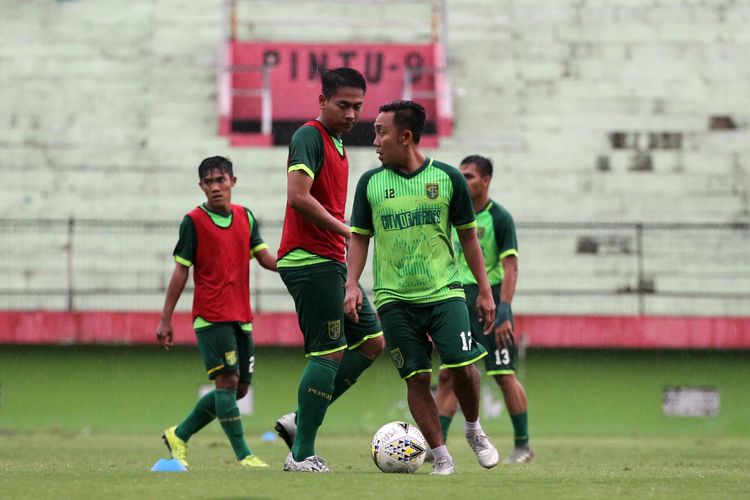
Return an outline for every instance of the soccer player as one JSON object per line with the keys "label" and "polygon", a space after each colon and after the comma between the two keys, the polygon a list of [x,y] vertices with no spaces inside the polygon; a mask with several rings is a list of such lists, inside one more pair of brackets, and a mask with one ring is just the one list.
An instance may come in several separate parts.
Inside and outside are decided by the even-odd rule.
{"label": "soccer player", "polygon": [[167,291],[161,319],[157,329],[157,339],[168,350],[173,344],[172,314],[186,284],[190,267],[193,267],[194,294],[192,310],[193,324],[197,341],[209,378],[214,381],[215,389],[202,397],[182,423],[165,430],[162,436],[173,457],[187,467],[187,443],[190,438],[217,417],[230,442],[239,464],[246,467],[268,467],[266,463],[252,453],[245,440],[237,400],[245,396],[251,382],[254,364],[254,351],[252,339],[252,316],[249,293],[249,260],[254,256],[265,269],[276,270],[276,259],[261,238],[256,220],[248,209],[231,203],[232,190],[236,182],[231,161],[221,155],[204,159],[198,167],[199,185],[206,197],[206,202],[189,212],[181,223],[178,242],[174,251],[175,267]]}
{"label": "soccer player", "polygon": [[[535,456],[529,445],[528,429],[527,400],[525,391],[515,374],[517,348],[513,332],[513,321],[511,306],[516,287],[518,272],[518,248],[514,222],[510,213],[498,203],[489,197],[489,188],[493,173],[493,165],[489,159],[479,155],[471,155],[461,161],[460,170],[468,184],[477,220],[477,231],[484,258],[486,272],[497,308],[495,327],[488,335],[475,334],[475,339],[482,343],[490,355],[484,358],[486,374],[492,376],[500,388],[514,429],[514,450],[503,462],[507,464],[530,462]],[[438,382],[437,403],[443,438],[447,437],[449,427],[458,405],[452,389],[452,378],[450,370],[441,369]],[[454,232],[454,242],[461,281],[469,304],[478,293],[478,287],[468,267],[466,258]],[[485,326],[470,307],[471,332],[482,332]]]}
{"label": "soccer player", "polygon": [[317,119],[309,121],[296,131],[290,143],[287,167],[287,203],[278,261],[280,275],[294,300],[300,328],[304,337],[304,350],[308,363],[301,377],[298,389],[297,411],[283,416],[276,422],[275,429],[291,449],[283,466],[284,471],[329,472],[330,468],[315,452],[316,437],[329,405],[353,385],[384,348],[381,326],[374,311],[367,301],[363,302],[362,319],[357,324],[345,321],[343,309],[344,285],[346,279],[345,248],[351,236],[349,226],[343,223],[348,183],[348,158],[340,136],[351,130],[358,121],[367,86],[362,75],[354,69],[342,67],[321,72],[322,89],[319,98],[320,113]]}
{"label": "soccer player", "polygon": [[411,101],[397,101],[381,106],[375,122],[375,145],[382,167],[365,172],[357,185],[351,223],[352,236],[348,256],[348,278],[346,284],[345,311],[356,322],[364,298],[357,284],[365,264],[370,236],[374,239],[375,306],[379,312],[391,358],[407,386],[407,397],[410,411],[436,457],[433,474],[448,475],[455,471],[453,460],[443,440],[435,401],[430,390],[432,340],[444,364],[453,374],[454,388],[465,417],[466,438],[483,467],[490,468],[498,464],[498,453],[483,431],[479,421],[479,375],[473,363],[487,355],[485,349],[475,341],[469,327],[469,317],[451,243],[451,229],[455,227],[468,264],[478,284],[479,292],[476,304],[480,316],[490,324],[494,321],[495,308],[476,235],[476,223],[466,182],[457,169],[427,157],[420,151],[419,144],[426,117],[423,107]]}

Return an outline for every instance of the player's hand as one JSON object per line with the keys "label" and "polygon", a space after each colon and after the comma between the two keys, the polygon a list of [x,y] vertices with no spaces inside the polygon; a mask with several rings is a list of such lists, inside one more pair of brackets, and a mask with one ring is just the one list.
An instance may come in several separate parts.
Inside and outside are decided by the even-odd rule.
{"label": "player's hand", "polygon": [[351,285],[347,284],[345,288],[344,311],[344,316],[356,323],[358,322],[358,311],[361,311],[363,300],[362,293],[359,287],[355,284]]}
{"label": "player's hand", "polygon": [[513,331],[512,323],[508,320],[504,320],[496,325],[494,329],[494,333],[497,347],[498,346],[505,349],[509,349],[515,342]]}
{"label": "player's hand", "polygon": [[157,329],[156,337],[159,342],[165,349],[165,350],[169,350],[173,344],[173,328],[170,321],[161,320]]}
{"label": "player's hand", "polygon": [[495,318],[496,308],[491,290],[488,285],[485,289],[480,289],[479,295],[476,302],[476,307],[479,320],[486,328],[483,334],[490,334]]}

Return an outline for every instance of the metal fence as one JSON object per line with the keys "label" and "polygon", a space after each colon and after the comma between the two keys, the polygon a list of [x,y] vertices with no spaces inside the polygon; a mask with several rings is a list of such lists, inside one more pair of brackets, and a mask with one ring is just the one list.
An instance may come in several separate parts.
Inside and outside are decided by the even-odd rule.
{"label": "metal fence", "polygon": [[[514,307],[516,311],[539,314],[640,314],[665,315],[750,316],[750,225],[697,224],[555,223],[518,223],[520,275]],[[0,310],[160,310],[174,264],[171,255],[178,236],[178,223],[171,221],[63,220],[0,220],[0,248],[4,257],[0,264]],[[253,305],[256,310],[292,311],[293,305],[279,277],[253,265],[251,282]],[[281,232],[281,221],[268,221],[261,227],[264,238],[273,249],[277,248]],[[362,281],[365,288],[371,287],[371,273],[367,269]],[[188,310],[191,300],[183,297],[178,308]],[[185,295],[192,295],[190,283]]]}

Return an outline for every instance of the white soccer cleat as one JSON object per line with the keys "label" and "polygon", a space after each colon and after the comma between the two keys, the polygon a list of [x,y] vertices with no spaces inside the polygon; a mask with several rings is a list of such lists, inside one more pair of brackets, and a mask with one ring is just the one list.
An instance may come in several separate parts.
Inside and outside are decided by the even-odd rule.
{"label": "white soccer cleat", "polygon": [[511,464],[528,463],[533,461],[535,455],[529,446],[523,446],[521,447],[515,447],[512,453],[508,457],[503,460],[503,464]]}
{"label": "white soccer cleat", "polygon": [[499,461],[499,455],[497,449],[493,446],[484,432],[481,429],[475,432],[470,432],[466,433],[466,438],[468,443],[474,452],[481,466],[487,469],[495,467]]}
{"label": "white soccer cleat", "polygon": [[455,473],[455,468],[454,463],[451,456],[449,455],[447,456],[442,456],[435,459],[433,471],[429,474],[434,475],[451,475]]}
{"label": "white soccer cleat", "polygon": [[284,463],[283,468],[284,471],[293,472],[308,472],[329,473],[331,471],[326,462],[321,458],[317,456],[311,456],[299,462],[295,461],[291,452],[290,451]]}
{"label": "white soccer cleat", "polygon": [[296,435],[297,428],[296,421],[296,413],[290,413],[285,415],[284,415],[277,420],[274,427],[277,433],[286,444],[291,451]]}

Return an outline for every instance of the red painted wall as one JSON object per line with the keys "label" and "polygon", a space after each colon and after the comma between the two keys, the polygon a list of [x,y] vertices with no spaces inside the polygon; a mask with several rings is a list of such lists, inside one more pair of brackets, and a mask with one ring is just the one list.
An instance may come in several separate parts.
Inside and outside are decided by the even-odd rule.
{"label": "red painted wall", "polygon": [[[520,315],[516,319],[516,330],[526,336],[527,344],[532,347],[557,348],[683,348],[706,349],[750,349],[750,317],[671,317],[649,316],[568,316]],[[108,312],[93,311],[71,312],[45,311],[0,311],[0,344],[156,344],[155,333],[159,319],[159,312]],[[296,346],[303,342],[294,313],[262,313],[256,315],[254,323],[254,340],[257,345],[279,345]],[[174,319],[176,344],[195,344],[189,313],[177,313]]]}

